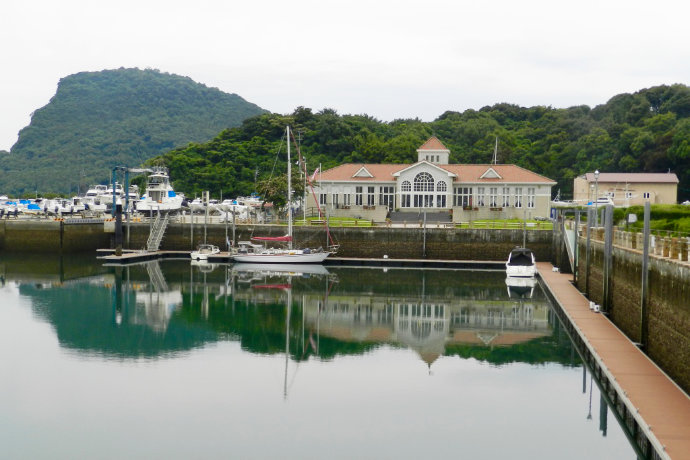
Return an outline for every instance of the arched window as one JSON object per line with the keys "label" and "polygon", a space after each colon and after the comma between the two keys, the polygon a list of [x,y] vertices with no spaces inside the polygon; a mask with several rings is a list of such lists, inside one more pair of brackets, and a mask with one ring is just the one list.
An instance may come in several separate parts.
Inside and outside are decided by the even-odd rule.
{"label": "arched window", "polygon": [[414,181],[414,191],[434,191],[434,182],[433,178],[430,173],[425,172],[421,172],[415,176]]}
{"label": "arched window", "polygon": [[408,191],[408,192],[411,191],[411,183],[408,181],[403,181],[401,187],[401,191],[405,192]]}
{"label": "arched window", "polygon": [[436,186],[436,191],[440,191],[443,192],[447,191],[447,185],[445,181],[439,181]]}

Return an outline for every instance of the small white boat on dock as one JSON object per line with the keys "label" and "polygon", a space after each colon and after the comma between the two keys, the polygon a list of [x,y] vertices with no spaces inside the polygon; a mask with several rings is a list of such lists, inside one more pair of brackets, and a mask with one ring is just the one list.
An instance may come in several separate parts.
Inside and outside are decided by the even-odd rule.
{"label": "small white boat on dock", "polygon": [[219,253],[220,249],[217,246],[209,244],[200,244],[196,251],[191,252],[191,259],[197,261],[204,260],[208,260],[209,256],[211,256]]}

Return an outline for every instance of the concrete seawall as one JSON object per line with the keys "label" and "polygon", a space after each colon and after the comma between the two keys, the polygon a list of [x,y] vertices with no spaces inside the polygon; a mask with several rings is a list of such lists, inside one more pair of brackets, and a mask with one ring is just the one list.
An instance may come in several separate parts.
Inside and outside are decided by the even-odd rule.
{"label": "concrete seawall", "polygon": [[[523,231],[515,229],[399,228],[389,227],[370,227],[366,228],[344,227],[331,229],[331,233],[336,243],[340,245],[338,256],[380,258],[386,255],[391,258],[418,258],[474,260],[505,260],[510,250],[523,242]],[[0,250],[22,252],[40,252],[63,253],[86,252],[113,247],[113,233],[105,233],[103,223],[72,224],[59,221],[18,221],[0,221]],[[173,223],[168,226],[160,249],[173,250],[191,250],[204,240],[204,225],[194,225],[193,233],[190,225]],[[552,232],[542,230],[527,230],[526,235],[527,246],[534,250],[538,260],[551,260]],[[249,240],[253,236],[278,236],[286,234],[286,227],[278,225],[238,225],[236,229],[235,240]],[[327,234],[323,227],[295,227],[294,232],[295,240],[301,245],[316,247],[327,245]],[[144,223],[132,223],[129,228],[129,236],[125,226],[124,248],[144,249],[149,233],[149,225]],[[227,238],[232,241],[232,228],[223,224],[209,224],[206,228],[206,241],[225,249]]]}

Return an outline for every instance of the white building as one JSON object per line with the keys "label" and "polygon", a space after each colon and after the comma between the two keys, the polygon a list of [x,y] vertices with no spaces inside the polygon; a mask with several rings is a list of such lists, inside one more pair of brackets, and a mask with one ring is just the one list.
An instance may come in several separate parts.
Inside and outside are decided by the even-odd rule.
{"label": "white building", "polygon": [[[406,212],[418,214],[422,211],[452,214],[452,220],[456,222],[484,219],[518,219],[548,216],[552,186],[557,182],[515,165],[497,164],[478,164],[468,165],[448,163],[450,151],[435,137],[431,137],[418,150],[418,161],[413,164],[344,164],[322,172],[316,179],[315,192],[321,206],[332,216],[358,217],[380,221],[384,221],[389,212]],[[310,195],[307,207],[315,207],[314,199]]]}

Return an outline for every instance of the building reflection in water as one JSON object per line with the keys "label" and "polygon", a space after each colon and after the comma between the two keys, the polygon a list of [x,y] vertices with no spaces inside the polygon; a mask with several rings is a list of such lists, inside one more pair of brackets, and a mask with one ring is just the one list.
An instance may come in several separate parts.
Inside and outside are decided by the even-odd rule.
{"label": "building reflection in water", "polygon": [[[320,292],[304,292],[295,299],[302,304],[306,328],[316,331],[318,337],[328,337],[342,341],[397,343],[414,349],[427,364],[431,364],[452,344],[464,344],[493,347],[512,345],[551,335],[550,310],[545,298],[533,299],[534,281],[523,286],[509,286],[508,295],[496,296],[494,290],[492,295],[480,295],[474,298],[448,296],[436,289],[426,289],[424,276],[421,280],[421,291],[416,297],[405,294],[396,295],[395,290],[379,294],[363,286],[339,286],[331,291],[326,287]],[[275,302],[279,299],[272,293],[244,291],[241,283],[251,284],[260,280],[239,272],[236,296],[251,298],[252,302]],[[373,276],[377,271],[371,270]],[[278,282],[274,276],[273,282]]]}

